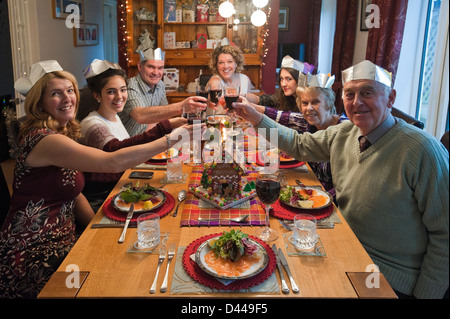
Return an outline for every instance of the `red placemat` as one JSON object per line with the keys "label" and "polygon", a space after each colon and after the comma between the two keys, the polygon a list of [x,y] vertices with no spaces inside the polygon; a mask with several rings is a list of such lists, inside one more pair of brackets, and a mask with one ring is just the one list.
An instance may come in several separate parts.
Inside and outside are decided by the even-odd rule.
{"label": "red placemat", "polygon": [[145,162],[146,164],[157,165],[167,165],[167,160],[149,160]]}
{"label": "red placemat", "polygon": [[226,286],[220,282],[213,276],[206,273],[189,257],[195,253],[198,247],[205,241],[211,238],[222,235],[222,233],[216,233],[199,238],[187,246],[183,254],[182,260],[184,268],[191,277],[198,282],[213,289],[233,290],[247,289],[263,282],[268,279],[275,269],[276,265],[276,258],[272,249],[264,242],[253,236],[248,236],[260,243],[266,250],[269,258],[269,262],[263,271],[252,277],[240,280],[236,280]]}
{"label": "red placemat", "polygon": [[[125,222],[128,213],[117,210],[113,207],[112,202],[113,196],[107,200],[104,204],[102,208],[103,213],[109,218],[121,222]],[[160,207],[156,209],[151,211],[151,213],[155,213],[162,217],[168,214],[174,208],[175,204],[175,200],[173,196],[167,192],[163,191],[166,197],[165,203]],[[136,222],[137,218],[141,213],[135,213],[132,218],[130,222]]]}
{"label": "red placemat", "polygon": [[273,204],[271,205],[272,209],[269,214],[280,219],[289,220],[294,220],[295,216],[302,213],[307,214],[314,216],[318,220],[325,218],[329,216],[333,213],[334,209],[333,203],[322,209],[312,210],[296,208],[288,206],[284,204],[278,200]]}
{"label": "red placemat", "polygon": [[[303,161],[291,160],[293,161],[287,161],[285,162],[281,161],[279,167],[279,168],[283,169],[294,168],[301,166],[305,164],[305,162]],[[265,166],[265,164],[259,160],[259,156],[256,156],[256,164],[259,166]]]}

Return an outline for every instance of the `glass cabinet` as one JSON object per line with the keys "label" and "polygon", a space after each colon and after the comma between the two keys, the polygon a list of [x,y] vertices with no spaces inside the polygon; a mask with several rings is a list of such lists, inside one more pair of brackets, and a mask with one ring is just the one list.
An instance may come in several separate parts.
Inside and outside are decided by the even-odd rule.
{"label": "glass cabinet", "polygon": [[251,0],[234,0],[235,14],[228,18],[221,17],[218,12],[218,7],[224,0],[128,0],[127,26],[129,37],[128,41],[129,69],[130,77],[136,73],[136,65],[139,61],[138,49],[151,45],[155,48],[160,47],[166,52],[166,68],[176,68],[179,72],[179,80],[180,86],[186,88],[189,83],[199,76],[200,70],[204,74],[211,74],[208,65],[215,44],[225,36],[243,51],[245,59],[245,69],[244,73],[248,75],[256,89],[260,89],[261,55],[262,48],[261,27],[252,26],[250,19],[252,12],[256,10]]}

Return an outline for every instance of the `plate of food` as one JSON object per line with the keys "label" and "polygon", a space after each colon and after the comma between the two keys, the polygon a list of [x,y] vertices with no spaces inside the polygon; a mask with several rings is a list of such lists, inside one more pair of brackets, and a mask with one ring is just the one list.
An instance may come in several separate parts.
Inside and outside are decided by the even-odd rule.
{"label": "plate of food", "polygon": [[332,198],[329,193],[319,189],[309,187],[293,186],[282,187],[280,194],[279,200],[283,203],[294,208],[314,210],[324,208],[328,206],[332,203]]}
{"label": "plate of food", "polygon": [[269,261],[269,257],[267,252],[263,246],[258,242],[239,230],[232,230],[229,232],[225,232],[220,236],[214,237],[202,243],[195,252],[195,261],[203,271],[217,278],[232,280],[243,279],[249,278],[256,275],[265,269]]}
{"label": "plate of food", "polygon": [[280,162],[287,162],[296,161],[296,159],[283,152],[280,151]]}
{"label": "plate of food", "polygon": [[166,200],[166,196],[163,191],[148,185],[143,186],[131,186],[114,196],[112,203],[113,207],[118,210],[127,213],[131,205],[134,204],[134,213],[140,213],[149,212],[158,208],[162,206]]}
{"label": "plate of food", "polygon": [[167,155],[166,151],[160,153],[154,156],[151,160],[160,161],[165,161],[170,158],[174,158],[174,157],[178,156],[178,150],[174,148],[170,148]]}

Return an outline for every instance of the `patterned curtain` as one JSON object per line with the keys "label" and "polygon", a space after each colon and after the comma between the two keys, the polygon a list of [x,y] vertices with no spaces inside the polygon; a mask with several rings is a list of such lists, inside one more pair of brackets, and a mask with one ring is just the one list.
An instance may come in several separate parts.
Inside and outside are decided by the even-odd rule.
{"label": "patterned curtain", "polygon": [[369,31],[366,55],[366,59],[367,59],[393,73],[393,85],[394,83],[399,61],[407,10],[408,0],[372,0],[372,4],[378,5],[380,10],[380,28],[371,28]]}
{"label": "patterned curtain", "polygon": [[338,113],[344,112],[343,103],[341,97],[342,88],[341,71],[353,65],[353,59],[355,43],[358,12],[358,0],[337,0],[336,27],[334,41],[332,64],[332,72],[336,77],[333,89],[336,94],[336,109]]}
{"label": "patterned curtain", "polygon": [[322,0],[312,0],[311,5],[311,13],[309,16],[309,29],[310,31],[308,37],[308,41],[306,46],[305,61],[313,65],[317,68],[318,64],[319,46],[320,22],[321,14]]}

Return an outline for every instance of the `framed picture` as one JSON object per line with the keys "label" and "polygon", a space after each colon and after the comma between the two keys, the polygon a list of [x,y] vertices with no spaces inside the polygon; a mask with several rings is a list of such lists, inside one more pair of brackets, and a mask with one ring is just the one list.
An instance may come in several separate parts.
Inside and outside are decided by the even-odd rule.
{"label": "framed picture", "polygon": [[99,35],[98,24],[82,23],[80,23],[80,28],[74,28],[74,46],[91,46],[98,45],[99,43]]}
{"label": "framed picture", "polygon": [[373,2],[370,0],[361,0],[361,6],[360,25],[360,31],[368,31],[369,29],[367,25],[366,24],[366,18],[369,16],[370,12],[368,14],[366,11],[367,6],[371,4]]}
{"label": "framed picture", "polygon": [[289,23],[289,7],[280,7],[279,12],[279,31],[288,31]]}
{"label": "framed picture", "polygon": [[80,17],[80,21],[84,21],[84,0],[51,0],[52,2],[53,14],[53,18],[60,19],[65,19],[70,15],[74,13],[74,11],[67,7],[70,5],[76,5],[79,7]]}

